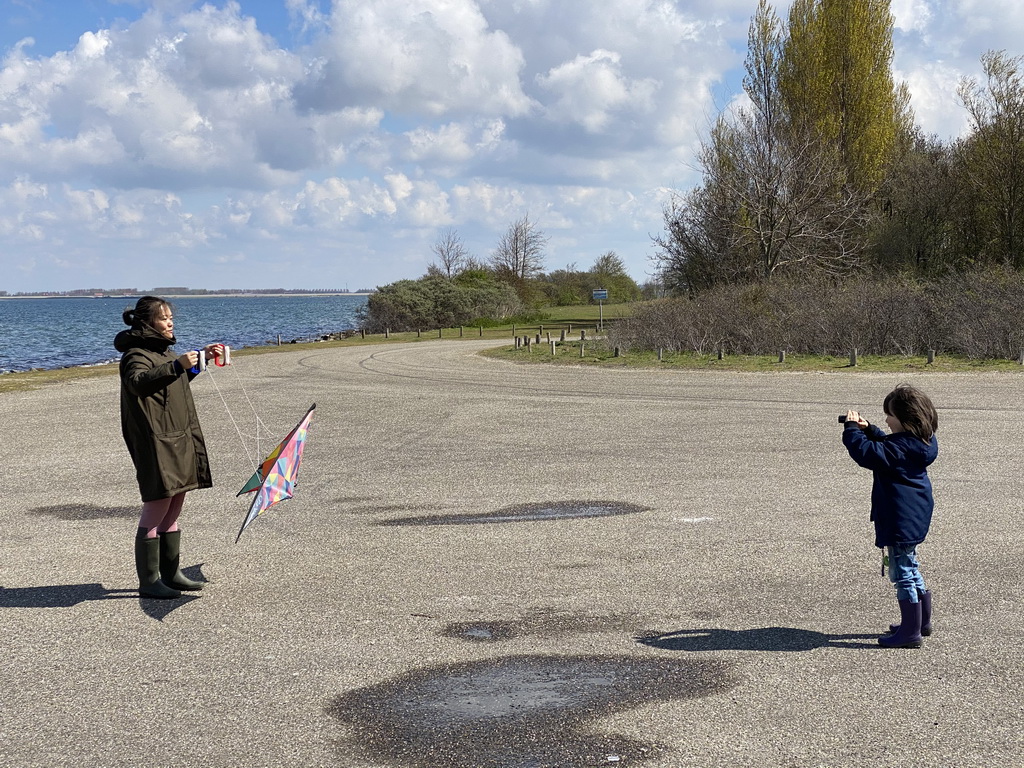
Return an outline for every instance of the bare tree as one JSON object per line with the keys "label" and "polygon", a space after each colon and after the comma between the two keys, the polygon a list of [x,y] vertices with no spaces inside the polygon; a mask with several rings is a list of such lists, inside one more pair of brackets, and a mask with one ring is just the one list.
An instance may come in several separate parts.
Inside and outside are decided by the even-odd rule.
{"label": "bare tree", "polygon": [[962,166],[972,188],[981,237],[980,249],[996,259],[1019,269],[1024,268],[1024,56],[1011,57],[1004,51],[988,51],[981,58],[986,77],[984,85],[973,78],[962,79],[957,94],[968,112],[974,133],[962,144]]}
{"label": "bare tree", "polygon": [[431,247],[438,260],[440,270],[449,279],[456,275],[466,267],[470,260],[470,256],[461,238],[453,228],[449,227],[442,231],[437,240]]}
{"label": "bare tree", "polygon": [[513,223],[501,238],[496,249],[491,257],[491,264],[499,276],[505,275],[521,281],[535,277],[542,272],[544,264],[544,247],[549,239],[529,219],[527,214]]}

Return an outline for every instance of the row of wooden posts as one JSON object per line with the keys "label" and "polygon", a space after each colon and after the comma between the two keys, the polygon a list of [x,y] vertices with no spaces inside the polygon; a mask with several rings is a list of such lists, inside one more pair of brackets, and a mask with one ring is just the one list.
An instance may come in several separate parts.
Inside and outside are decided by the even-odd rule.
{"label": "row of wooden posts", "polygon": [[[539,325],[535,340],[528,336],[516,336],[516,327],[513,323],[512,330],[516,350],[525,347],[531,352],[533,344],[541,344],[544,325]],[[858,366],[858,351],[855,347],[850,353],[849,361],[850,366]],[[566,328],[561,329],[559,342],[564,343],[568,333],[572,333],[572,325],[568,323]],[[584,356],[584,344],[586,340],[586,329],[580,329],[580,357]],[[550,330],[547,334],[547,342],[551,348],[551,354],[554,355],[556,341],[552,339]],[[930,349],[927,353],[927,362],[933,365],[936,355],[936,350]],[[784,363],[786,359],[786,351],[780,349],[778,359],[779,363]],[[720,346],[716,351],[718,360],[724,359],[724,351]],[[658,348],[658,360],[662,361],[664,357],[664,348]],[[1019,365],[1024,365],[1024,349],[1017,360]],[[459,337],[464,337],[465,326],[459,326]],[[613,353],[615,357],[620,357],[620,348],[616,346]],[[437,328],[438,338],[443,338],[443,328]],[[478,326],[479,337],[483,336],[484,326]],[[361,338],[366,339],[366,329],[360,329]],[[390,329],[385,329],[385,338],[390,338]],[[279,346],[283,343],[279,333],[277,342]],[[417,329],[417,338],[421,337],[422,331]]]}

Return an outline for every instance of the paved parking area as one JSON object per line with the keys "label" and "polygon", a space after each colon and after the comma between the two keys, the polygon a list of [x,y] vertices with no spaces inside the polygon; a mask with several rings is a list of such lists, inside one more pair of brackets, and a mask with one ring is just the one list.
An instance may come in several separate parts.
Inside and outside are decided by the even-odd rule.
{"label": "paved parking area", "polygon": [[[247,356],[193,384],[213,464],[216,488],[190,494],[183,518],[183,560],[210,582],[199,598],[164,603],[137,598],[131,549],[138,504],[132,469],[119,434],[116,376],[0,396],[0,653],[0,766],[34,766],[340,766],[366,768],[581,766],[1023,766],[1021,572],[1024,565],[1020,457],[1024,377],[1015,374],[907,375],[940,406],[940,457],[933,470],[938,512],[921,560],[935,599],[935,635],[918,651],[879,650],[874,637],[897,614],[893,590],[882,577],[868,518],[869,475],[846,457],[835,416],[852,406],[881,423],[881,400],[902,377],[886,374],[721,374],[518,366],[475,355],[486,342],[433,342]],[[234,495],[250,474],[256,422],[247,399],[278,438],[316,401],[298,494],[261,517],[234,543],[246,504]]]}

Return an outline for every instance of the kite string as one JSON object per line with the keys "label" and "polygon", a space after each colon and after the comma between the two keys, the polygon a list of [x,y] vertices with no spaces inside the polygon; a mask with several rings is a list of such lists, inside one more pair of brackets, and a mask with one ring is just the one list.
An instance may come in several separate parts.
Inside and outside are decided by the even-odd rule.
{"label": "kite string", "polygon": [[256,424],[256,446],[257,458],[263,455],[260,449],[260,428],[262,427],[265,433],[271,434],[271,431],[262,420],[245,387],[241,376],[236,372],[232,372],[255,418]]}
{"label": "kite string", "polygon": [[[252,464],[254,471],[258,468],[257,462],[259,454],[259,428],[260,420],[258,414],[256,414],[257,425],[256,444],[256,459],[253,458],[249,451],[244,437],[241,430],[238,425],[216,380],[216,377],[212,375],[211,367],[207,367],[207,372],[211,374],[209,378],[221,399],[230,420],[235,429],[241,443],[247,459]],[[246,398],[252,408],[252,404],[246,394]]]}

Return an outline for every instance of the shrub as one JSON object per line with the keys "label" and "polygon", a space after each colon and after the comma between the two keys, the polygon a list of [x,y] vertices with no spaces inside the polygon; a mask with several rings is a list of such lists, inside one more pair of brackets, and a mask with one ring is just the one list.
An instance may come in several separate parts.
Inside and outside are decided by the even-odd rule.
{"label": "shrub", "polygon": [[720,347],[738,354],[773,354],[781,350],[799,353],[846,355],[854,348],[865,354],[894,355],[925,354],[929,349],[976,358],[1016,358],[1024,348],[1024,333],[1019,324],[1024,312],[1024,275],[1003,269],[954,274],[928,283],[898,275],[836,279],[821,278],[723,286],[705,291],[692,298],[663,299],[644,305],[608,331],[612,344],[625,347],[706,353]]}
{"label": "shrub", "polygon": [[500,320],[522,314],[523,305],[512,288],[495,280],[484,272],[474,272],[451,280],[436,276],[428,276],[418,280],[404,280],[381,287],[369,296],[360,318],[362,328],[372,333],[380,333],[386,330],[401,331],[467,325],[483,317]]}

